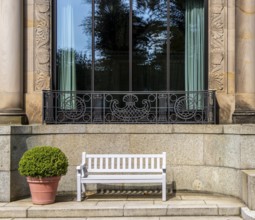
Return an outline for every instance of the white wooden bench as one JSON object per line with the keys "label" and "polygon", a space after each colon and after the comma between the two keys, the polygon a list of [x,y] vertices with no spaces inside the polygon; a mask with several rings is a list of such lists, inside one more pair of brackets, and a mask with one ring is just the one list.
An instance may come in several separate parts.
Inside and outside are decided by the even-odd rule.
{"label": "white wooden bench", "polygon": [[94,183],[92,184],[101,183],[112,183],[110,184],[119,183],[162,183],[162,200],[166,202],[166,153],[164,152],[161,154],[86,154],[84,151],[82,154],[82,162],[80,166],[77,166],[77,201],[81,201],[81,194],[83,190],[84,194],[86,191],[85,184]]}

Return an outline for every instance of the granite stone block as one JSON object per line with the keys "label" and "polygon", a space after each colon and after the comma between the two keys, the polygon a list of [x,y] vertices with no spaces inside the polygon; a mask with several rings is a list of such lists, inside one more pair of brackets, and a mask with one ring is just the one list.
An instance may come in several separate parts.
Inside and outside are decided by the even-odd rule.
{"label": "granite stone block", "polygon": [[169,205],[167,211],[167,215],[174,216],[217,216],[218,214],[217,206],[215,205],[197,205],[193,204],[195,205]]}
{"label": "granite stone block", "polygon": [[[10,194],[12,189],[11,188],[11,182],[10,171],[0,171],[0,201],[3,202],[9,202],[11,201],[11,197]],[[1,213],[0,215],[1,217]]]}
{"label": "granite stone block", "polygon": [[205,134],[204,137],[204,163],[205,165],[214,166],[225,167],[240,168],[240,162],[241,158],[240,151],[241,153],[240,146],[240,136],[238,135],[209,135]]}
{"label": "granite stone block", "polygon": [[167,212],[167,205],[139,205],[141,206],[133,205],[125,205],[124,210],[124,216],[166,216]]}
{"label": "granite stone block", "polygon": [[253,135],[244,135],[242,136],[241,137],[241,168],[244,169],[254,169],[255,167],[255,147],[255,136]]}
{"label": "granite stone block", "polygon": [[213,167],[199,166],[178,166],[174,168],[174,179],[177,190],[191,190],[212,192],[225,194],[226,195],[231,195],[240,198],[241,194],[241,188],[240,190],[241,180],[241,175],[239,170],[228,168]]}
{"label": "granite stone block", "polygon": [[10,162],[11,154],[11,146],[10,148],[11,137],[8,135],[1,135],[0,138],[0,171],[8,171],[10,170],[10,166],[11,160]]}
{"label": "granite stone block", "polygon": [[130,153],[157,153],[166,152],[167,156],[167,164],[172,165],[203,165],[203,136],[195,134],[156,134],[152,135],[152,134],[148,135],[130,134]]}

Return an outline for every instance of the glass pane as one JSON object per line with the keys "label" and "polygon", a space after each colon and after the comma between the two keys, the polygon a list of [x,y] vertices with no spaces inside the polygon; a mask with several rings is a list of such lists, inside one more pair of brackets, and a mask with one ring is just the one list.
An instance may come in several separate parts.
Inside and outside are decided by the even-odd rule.
{"label": "glass pane", "polygon": [[95,0],[95,90],[118,90],[116,91],[124,90],[128,90],[129,58],[129,0]]}
{"label": "glass pane", "polygon": [[133,0],[133,11],[132,24],[133,31],[132,29],[133,40],[132,44],[133,48],[132,60],[133,82],[133,90],[140,90],[144,91],[149,90],[166,90],[166,79],[167,67],[166,63],[167,39],[167,0]]}
{"label": "glass pane", "polygon": [[171,0],[170,3],[170,90],[185,90],[185,0]]}
{"label": "glass pane", "polygon": [[91,72],[92,66],[91,29],[92,31],[91,24],[91,8],[92,8],[90,0],[57,0],[57,52],[56,59],[57,65],[58,85],[58,89],[67,91],[84,90],[91,90]]}

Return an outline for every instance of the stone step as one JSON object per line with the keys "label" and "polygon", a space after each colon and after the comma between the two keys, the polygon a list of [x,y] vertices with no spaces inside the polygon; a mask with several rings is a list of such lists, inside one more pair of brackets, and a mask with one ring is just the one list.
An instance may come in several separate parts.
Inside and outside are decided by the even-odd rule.
{"label": "stone step", "polygon": [[[180,216],[176,217],[98,217],[78,218],[61,218],[61,220],[242,220],[242,218],[241,217],[233,216],[209,216]],[[35,218],[3,218],[5,219],[0,218],[2,220],[34,220]],[[47,220],[60,220],[60,218],[47,218]],[[37,218],[35,219],[38,220],[45,220],[45,218]]]}
{"label": "stone step", "polygon": [[179,205],[177,204],[148,204],[136,202],[137,203],[123,205],[119,201],[120,205],[110,203],[107,205],[103,203],[101,204],[96,204],[92,202],[68,202],[64,203],[56,204],[41,206],[43,205],[34,205],[27,207],[26,205],[17,207],[18,206],[0,206],[0,214],[1,218],[72,218],[105,217],[136,217],[173,216],[240,216],[240,206],[236,204],[237,205],[220,204],[222,205],[194,204]]}

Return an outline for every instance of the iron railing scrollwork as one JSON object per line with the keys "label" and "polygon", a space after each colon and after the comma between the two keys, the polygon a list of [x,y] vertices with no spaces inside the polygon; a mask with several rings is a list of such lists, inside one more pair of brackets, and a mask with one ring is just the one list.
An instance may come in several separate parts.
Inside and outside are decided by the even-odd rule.
{"label": "iron railing scrollwork", "polygon": [[212,124],[216,123],[216,108],[215,91],[204,91],[184,92],[178,91],[156,92],[111,92],[63,91],[43,91],[43,122],[50,124],[69,124],[82,123],[86,124],[91,123],[118,123],[131,124],[135,123],[168,124]]}

